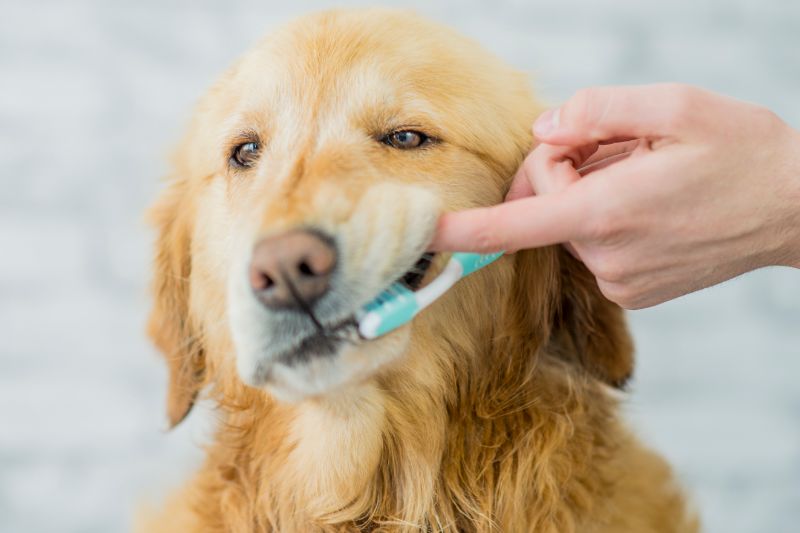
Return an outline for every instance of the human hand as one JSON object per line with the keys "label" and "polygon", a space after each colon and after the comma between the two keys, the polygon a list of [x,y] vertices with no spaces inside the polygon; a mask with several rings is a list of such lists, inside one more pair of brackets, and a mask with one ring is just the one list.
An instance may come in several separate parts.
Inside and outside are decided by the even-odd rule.
{"label": "human hand", "polygon": [[559,109],[544,113],[534,124],[534,133],[541,142],[528,156],[512,182],[505,204],[442,215],[431,250],[482,251],[513,250],[562,243],[593,272],[604,295],[627,309],[648,307],[768,265],[800,266],[800,134],[764,108],[692,87],[672,84],[646,86],[593,88],[580,91]]}

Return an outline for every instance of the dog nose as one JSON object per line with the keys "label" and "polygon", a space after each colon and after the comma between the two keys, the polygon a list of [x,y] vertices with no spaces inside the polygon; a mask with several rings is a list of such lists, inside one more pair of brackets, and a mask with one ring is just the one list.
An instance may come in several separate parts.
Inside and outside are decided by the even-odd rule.
{"label": "dog nose", "polygon": [[331,275],[336,265],[337,255],[332,241],[324,236],[310,231],[295,230],[287,233],[262,239],[254,246],[249,273],[251,286],[258,299],[268,308],[300,308],[311,305],[329,289]]}

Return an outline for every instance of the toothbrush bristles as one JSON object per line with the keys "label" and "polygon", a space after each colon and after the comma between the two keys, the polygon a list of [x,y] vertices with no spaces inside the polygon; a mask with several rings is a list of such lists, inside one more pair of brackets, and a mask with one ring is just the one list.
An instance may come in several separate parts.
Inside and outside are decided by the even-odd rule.
{"label": "toothbrush bristles", "polygon": [[372,301],[379,306],[382,306],[403,297],[409,290],[405,286],[398,282],[395,282],[383,291]]}

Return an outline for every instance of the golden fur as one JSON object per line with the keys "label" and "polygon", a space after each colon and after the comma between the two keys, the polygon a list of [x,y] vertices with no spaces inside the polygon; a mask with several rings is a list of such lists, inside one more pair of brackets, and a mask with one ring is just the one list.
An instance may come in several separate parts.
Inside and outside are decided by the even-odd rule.
{"label": "golden fur", "polygon": [[[529,128],[540,109],[523,77],[458,34],[403,11],[358,10],[328,12],[301,18],[266,39],[225,74],[201,102],[175,160],[170,185],[150,213],[159,233],[155,263],[155,303],[148,329],[170,366],[168,417],[174,426],[187,414],[200,390],[219,406],[220,423],[203,465],[189,483],[139,526],[141,530],[170,532],[323,531],[685,532],[698,530],[666,463],[640,444],[621,422],[614,387],[622,386],[632,371],[632,348],[621,310],[601,296],[591,275],[559,246],[511,254],[462,282],[407,327],[380,340],[358,344],[320,373],[324,391],[281,402],[263,388],[244,386],[236,366],[242,352],[232,340],[235,277],[257,237],[294,227],[314,225],[343,238],[347,269],[373,294],[410,267],[430,236],[439,211],[499,202],[532,141]],[[240,131],[257,131],[264,143],[263,164],[249,176],[230,170],[226,160]],[[442,140],[426,151],[395,151],[375,141],[374,135],[410,124]],[[341,384],[324,381],[341,371]]]}

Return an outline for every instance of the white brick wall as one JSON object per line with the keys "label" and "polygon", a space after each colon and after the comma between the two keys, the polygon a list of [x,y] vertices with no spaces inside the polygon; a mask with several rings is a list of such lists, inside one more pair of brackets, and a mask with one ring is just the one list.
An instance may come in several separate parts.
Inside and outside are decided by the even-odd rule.
{"label": "white brick wall", "polygon": [[[169,143],[178,136],[195,98],[226,65],[268,28],[295,14],[331,4],[309,0],[277,3],[263,1],[168,3],[155,0],[62,2],[54,0],[3,5],[0,25],[0,531],[104,532],[125,530],[134,501],[176,482],[198,456],[196,445],[206,430],[199,415],[168,436],[160,433],[165,372],[142,334],[150,237],[141,224],[141,211],[157,190]],[[797,532],[800,516],[800,272],[772,268],[653,309],[630,314],[639,349],[639,368],[628,410],[640,433],[669,457],[695,495],[709,532]],[[584,85],[672,80],[694,83],[767,105],[800,128],[800,1],[734,1],[460,1],[404,2],[473,36],[501,56],[534,74],[541,93],[554,103]]]}

